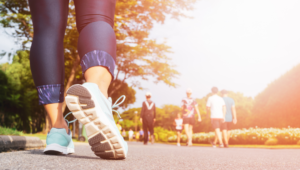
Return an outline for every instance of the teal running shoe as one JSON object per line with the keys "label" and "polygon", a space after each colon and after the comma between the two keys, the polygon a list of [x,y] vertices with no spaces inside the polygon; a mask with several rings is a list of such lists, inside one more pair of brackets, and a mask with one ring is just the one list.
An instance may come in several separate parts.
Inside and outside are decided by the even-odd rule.
{"label": "teal running shoe", "polygon": [[[126,159],[128,151],[128,146],[121,135],[117,127],[112,114],[114,108],[118,107],[122,103],[123,103],[126,97],[123,95],[112,105],[111,98],[107,98],[103,95],[99,89],[97,84],[91,83],[85,83],[82,85],[74,85],[69,88],[65,99],[67,105],[69,109],[73,114],[85,127],[89,143],[93,152],[98,156],[104,159]],[[120,102],[118,101],[124,99]]]}
{"label": "teal running shoe", "polygon": [[[70,128],[68,133],[66,133],[66,130],[61,128],[52,128],[48,134],[47,136],[46,143],[47,144],[45,150],[44,148],[44,153],[47,154],[52,154],[56,155],[59,154],[63,154],[65,155],[74,153],[74,145],[72,139],[72,134],[70,130]],[[68,124],[73,122],[77,120],[74,120],[70,122],[66,120],[67,124]],[[66,118],[70,113],[65,116],[65,118]]]}

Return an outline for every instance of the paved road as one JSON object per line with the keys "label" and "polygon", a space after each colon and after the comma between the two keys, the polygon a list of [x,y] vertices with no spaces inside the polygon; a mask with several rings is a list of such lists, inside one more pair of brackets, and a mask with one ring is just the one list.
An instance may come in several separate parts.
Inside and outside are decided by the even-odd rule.
{"label": "paved road", "polygon": [[132,142],[129,145],[129,152],[127,160],[104,160],[96,157],[90,149],[89,144],[75,144],[75,154],[66,156],[43,155],[42,150],[20,151],[14,152],[0,153],[0,169],[62,169],[75,170],[90,169],[94,170],[99,169],[182,169],[252,169],[289,169],[300,170],[300,149],[260,149],[238,148],[231,148],[225,149],[206,147],[178,147],[174,145],[157,144],[144,146],[140,143]]}

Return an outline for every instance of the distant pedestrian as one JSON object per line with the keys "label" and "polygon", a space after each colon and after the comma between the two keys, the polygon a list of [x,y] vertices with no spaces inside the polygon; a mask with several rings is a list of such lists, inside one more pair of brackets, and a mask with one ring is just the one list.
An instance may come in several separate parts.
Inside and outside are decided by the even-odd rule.
{"label": "distant pedestrian", "polygon": [[140,120],[143,124],[144,134],[144,144],[147,145],[148,141],[148,132],[150,132],[151,137],[151,141],[152,145],[154,143],[154,139],[153,135],[154,131],[154,126],[156,115],[156,108],[155,103],[151,101],[151,94],[152,93],[148,92],[146,94],[146,101],[143,102],[142,107],[141,115]]}
{"label": "distant pedestrian", "polygon": [[121,133],[122,127],[118,121],[116,125],[120,133]]}
{"label": "distant pedestrian", "polygon": [[122,134],[122,135],[125,140],[126,136],[126,132],[125,129],[123,129]]}
{"label": "distant pedestrian", "polygon": [[180,142],[181,134],[183,129],[182,124],[183,126],[183,118],[182,120],[181,116],[179,112],[177,115],[177,118],[176,118],[174,123],[176,131],[177,131],[177,146],[180,146]]}
{"label": "distant pedestrian", "polygon": [[[218,89],[217,87],[213,87],[212,90],[213,95],[209,97],[206,105],[208,114],[210,110],[211,116],[211,122],[212,126],[215,131],[215,141],[219,140],[220,147],[224,147],[222,139],[222,135],[220,131],[221,129],[221,131],[225,129],[224,125],[226,109],[224,100],[223,99],[223,98],[217,95],[218,91]],[[227,141],[225,139],[225,147],[228,147]],[[212,143],[213,147],[216,147],[216,143],[214,142]],[[227,139],[227,134],[224,134],[224,138]]]}
{"label": "distant pedestrian", "polygon": [[152,140],[151,136],[152,137],[150,134],[149,130],[148,133],[148,143],[151,138]]}
{"label": "distant pedestrian", "polygon": [[142,143],[144,136],[144,132],[142,128],[141,128],[139,132],[139,139]]}
{"label": "distant pedestrian", "polygon": [[134,132],[133,132],[131,128],[130,129],[128,133],[129,135],[129,141],[132,141],[133,139]]}
{"label": "distant pedestrian", "polygon": [[229,144],[230,134],[230,130],[232,129],[232,125],[237,123],[237,119],[235,106],[235,102],[232,98],[228,97],[228,92],[226,90],[222,90],[221,93],[226,106],[225,124],[225,129],[223,133],[227,133],[227,138],[224,137],[227,142],[227,144]]}
{"label": "distant pedestrian", "polygon": [[187,97],[182,100],[182,107],[181,107],[183,114],[183,122],[185,131],[188,139],[187,142],[187,146],[192,146],[193,124],[194,125],[195,123],[195,111],[197,112],[198,116],[198,121],[201,122],[201,118],[200,113],[197,106],[198,106],[196,100],[191,97],[192,93],[192,91],[191,89],[187,89],[186,93],[187,95]]}

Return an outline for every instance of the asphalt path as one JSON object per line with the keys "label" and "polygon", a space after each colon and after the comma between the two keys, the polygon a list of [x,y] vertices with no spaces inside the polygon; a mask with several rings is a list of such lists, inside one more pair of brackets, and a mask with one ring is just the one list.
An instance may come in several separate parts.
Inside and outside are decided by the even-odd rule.
{"label": "asphalt path", "polygon": [[190,147],[161,144],[148,145],[144,146],[139,142],[129,142],[129,151],[127,159],[123,160],[107,160],[101,159],[94,155],[87,143],[75,143],[75,154],[65,156],[59,155],[44,155],[42,150],[18,151],[12,152],[0,153],[0,169],[60,169],[77,170],[89,169],[93,170],[100,169],[156,169],[226,169],[226,170],[233,169],[260,169],[264,170],[279,169],[287,169],[300,170],[300,149],[264,149],[242,148],[223,148],[201,147]]}

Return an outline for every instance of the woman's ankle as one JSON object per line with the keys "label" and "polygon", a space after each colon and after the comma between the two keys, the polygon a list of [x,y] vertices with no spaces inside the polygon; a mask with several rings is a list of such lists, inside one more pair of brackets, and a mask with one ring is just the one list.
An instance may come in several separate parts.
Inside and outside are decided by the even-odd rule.
{"label": "woman's ankle", "polygon": [[69,129],[67,124],[65,120],[64,119],[62,120],[57,121],[53,124],[52,125],[53,128],[65,129],[67,134],[69,130]]}
{"label": "woman's ankle", "polygon": [[87,70],[84,75],[86,80],[86,82],[93,83],[97,84],[100,90],[105,97],[108,98],[108,89],[112,79],[112,77],[108,70],[104,67],[99,66],[97,67],[92,67]]}
{"label": "woman's ankle", "polygon": [[68,126],[63,116],[62,109],[62,103],[50,103],[52,104],[48,104],[44,105],[45,110],[46,110],[51,122],[52,128],[62,128],[66,129],[66,132],[68,132]]}

